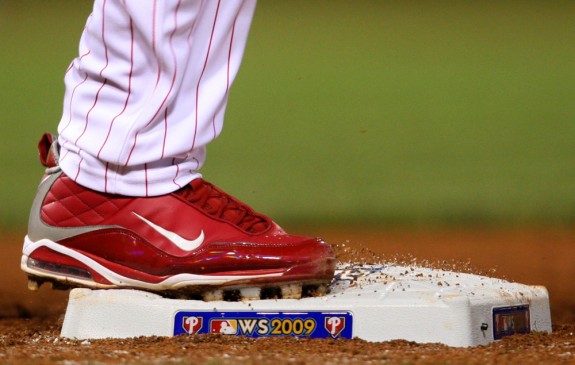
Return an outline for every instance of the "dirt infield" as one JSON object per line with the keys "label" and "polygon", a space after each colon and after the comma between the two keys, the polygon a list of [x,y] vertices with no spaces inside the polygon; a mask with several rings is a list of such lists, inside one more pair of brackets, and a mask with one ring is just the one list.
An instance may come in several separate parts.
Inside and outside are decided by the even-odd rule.
{"label": "dirt infield", "polygon": [[519,363],[526,364],[558,364],[575,363],[575,227],[542,228],[486,229],[473,228],[449,229],[398,229],[352,228],[298,229],[298,233],[320,235],[336,245],[340,260],[370,261],[378,257],[386,261],[417,262],[424,265],[484,274],[527,284],[545,285],[550,293],[554,332],[550,334],[536,334],[511,336],[488,346],[464,349],[450,348],[435,344],[417,344],[405,341],[370,343],[360,340],[306,340],[290,338],[252,339],[207,335],[171,338],[152,337],[122,340],[77,341],[58,338],[68,294],[43,287],[37,294],[26,290],[26,279],[19,269],[21,234],[4,234],[2,245],[0,312],[0,363],[61,364],[126,363],[182,364],[187,363],[212,364],[343,364],[348,363],[407,364],[414,363],[431,364],[440,363],[493,364]]}

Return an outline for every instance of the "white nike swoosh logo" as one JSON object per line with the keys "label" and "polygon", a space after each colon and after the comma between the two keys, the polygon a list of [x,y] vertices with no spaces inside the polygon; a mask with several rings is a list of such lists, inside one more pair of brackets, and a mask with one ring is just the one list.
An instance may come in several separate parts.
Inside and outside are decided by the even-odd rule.
{"label": "white nike swoosh logo", "polygon": [[197,238],[193,240],[188,240],[180,236],[174,232],[168,230],[150,221],[134,212],[131,212],[136,216],[160,234],[169,240],[175,245],[181,249],[185,251],[192,251],[198,248],[203,242],[205,237],[203,229]]}

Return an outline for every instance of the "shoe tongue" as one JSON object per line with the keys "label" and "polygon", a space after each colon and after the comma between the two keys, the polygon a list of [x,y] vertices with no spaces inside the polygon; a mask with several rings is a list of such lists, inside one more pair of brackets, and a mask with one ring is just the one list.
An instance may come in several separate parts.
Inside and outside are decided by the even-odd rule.
{"label": "shoe tongue", "polygon": [[254,212],[251,208],[213,185],[201,179],[195,179],[190,184],[192,192],[189,200],[196,205],[201,207],[205,212],[213,216],[223,219],[236,225],[243,230],[253,234],[261,233],[269,228],[270,224],[269,220],[263,216]]}
{"label": "shoe tongue", "polygon": [[55,136],[49,133],[44,133],[40,140],[38,144],[38,148],[40,161],[42,165],[48,168],[54,167],[58,166],[59,153],[57,144]]}

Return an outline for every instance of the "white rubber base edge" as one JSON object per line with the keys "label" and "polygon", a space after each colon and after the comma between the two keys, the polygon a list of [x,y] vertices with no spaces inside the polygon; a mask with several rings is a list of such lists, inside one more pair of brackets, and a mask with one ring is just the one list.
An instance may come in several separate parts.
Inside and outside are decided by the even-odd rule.
{"label": "white rubber base edge", "polygon": [[487,344],[504,336],[516,333],[539,332],[551,332],[551,323],[548,292],[543,286],[529,286],[483,276],[415,267],[374,265],[358,266],[340,264],[329,294],[323,297],[302,299],[258,300],[246,302],[211,302],[169,299],[147,292],[132,290],[103,290],[75,289],[71,291],[61,333],[62,337],[82,339],[123,338],[146,336],[194,335],[200,333],[222,333],[255,337],[262,336],[289,335],[306,337],[359,338],[371,341],[383,341],[401,339],[423,343],[442,343],[450,346],[463,347]]}

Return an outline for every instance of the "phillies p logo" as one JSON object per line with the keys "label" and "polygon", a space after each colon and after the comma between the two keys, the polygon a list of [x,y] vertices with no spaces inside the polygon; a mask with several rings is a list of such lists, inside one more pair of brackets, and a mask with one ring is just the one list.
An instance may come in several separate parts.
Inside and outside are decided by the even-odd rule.
{"label": "phillies p logo", "polygon": [[191,316],[189,317],[183,317],[182,320],[182,325],[184,329],[187,333],[191,335],[197,333],[202,327],[203,321],[203,317]]}
{"label": "phillies p logo", "polygon": [[335,338],[339,336],[345,327],[345,317],[340,317],[335,316],[331,317],[326,317],[324,322],[325,328],[333,338]]}

